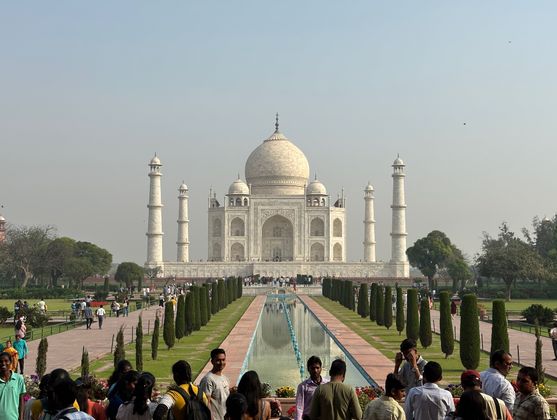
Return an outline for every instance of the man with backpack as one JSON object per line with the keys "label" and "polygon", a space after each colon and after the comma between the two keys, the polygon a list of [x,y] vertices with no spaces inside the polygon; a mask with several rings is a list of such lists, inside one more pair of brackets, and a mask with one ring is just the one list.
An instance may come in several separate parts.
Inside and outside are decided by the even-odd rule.
{"label": "man with backpack", "polygon": [[175,420],[211,420],[211,413],[208,407],[208,402],[205,394],[199,391],[198,387],[192,384],[192,378],[191,367],[186,360],[180,360],[172,366],[173,377],[176,385],[171,387],[167,393],[162,397],[153,415],[153,420],[165,420],[170,409]]}

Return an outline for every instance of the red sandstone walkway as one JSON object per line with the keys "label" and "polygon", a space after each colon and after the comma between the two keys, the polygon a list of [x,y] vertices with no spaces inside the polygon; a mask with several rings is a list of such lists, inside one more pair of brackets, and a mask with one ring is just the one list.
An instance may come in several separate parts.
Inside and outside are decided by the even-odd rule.
{"label": "red sandstone walkway", "polygon": [[388,374],[392,372],[394,367],[394,362],[386,357],[357,334],[340,321],[333,315],[322,307],[310,297],[305,295],[297,295],[311,310],[316,316],[328,329],[354,358],[367,373],[372,378],[383,387],[384,381]]}
{"label": "red sandstone walkway", "polygon": [[[258,295],[252,302],[241,318],[225,339],[220,345],[227,353],[226,367],[224,373],[229,379],[231,384],[235,384],[238,382],[241,370],[254,332],[255,332],[258,320],[266,300],[266,295]],[[211,370],[212,366],[209,361],[194,381],[197,385],[205,374]]]}
{"label": "red sandstone walkway", "polygon": [[[116,335],[121,325],[124,327],[124,342],[129,343],[132,339],[132,328],[134,337],[139,315],[142,314],[143,333],[147,333],[148,326],[152,330],[154,324],[155,314],[158,306],[152,306],[146,309],[130,312],[128,317],[106,317],[103,324],[103,329],[99,331],[97,321],[93,324],[91,330],[86,330],[85,325],[57,334],[48,337],[47,372],[59,367],[68,370],[78,368],[81,364],[81,358],[83,345],[87,349],[90,361],[100,358],[111,351],[112,337]],[[40,340],[35,340],[28,343],[29,353],[25,368],[25,374],[35,373],[35,366],[38,347]]]}

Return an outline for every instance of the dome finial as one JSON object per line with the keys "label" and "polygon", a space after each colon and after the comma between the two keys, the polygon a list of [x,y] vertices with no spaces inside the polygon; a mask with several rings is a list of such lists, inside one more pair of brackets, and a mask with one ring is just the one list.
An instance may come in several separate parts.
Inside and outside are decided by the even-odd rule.
{"label": "dome finial", "polygon": [[275,130],[275,132],[277,132],[279,131],[279,114],[277,111],[276,115]]}
{"label": "dome finial", "polygon": [[317,180],[317,175],[315,171],[314,176],[314,180]]}

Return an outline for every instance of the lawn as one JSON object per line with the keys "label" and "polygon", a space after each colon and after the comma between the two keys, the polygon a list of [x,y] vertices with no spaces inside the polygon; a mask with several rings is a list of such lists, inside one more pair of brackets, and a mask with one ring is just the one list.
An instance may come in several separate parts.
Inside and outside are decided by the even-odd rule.
{"label": "lawn", "polygon": [[[210,322],[200,330],[187,337],[182,338],[172,349],[168,350],[163,340],[162,325],[161,326],[158,355],[157,360],[153,361],[151,357],[151,336],[144,336],[143,345],[143,369],[152,373],[157,379],[158,383],[168,384],[172,382],[171,367],[177,360],[183,359],[188,361],[192,367],[193,378],[195,378],[209,360],[209,352],[220,345],[228,335],[252,302],[253,297],[244,296],[211,317]],[[91,363],[90,369],[97,377],[106,378],[113,372],[113,359],[111,353]],[[135,357],[135,344],[131,344],[125,347],[127,357],[134,365]],[[73,375],[78,376],[80,371],[75,371]]]}
{"label": "lawn", "polygon": [[[64,299],[46,299],[45,301],[47,305],[49,311],[58,311],[62,310],[70,312],[71,310],[71,304],[70,300]],[[0,305],[8,308],[13,313],[15,300],[17,299],[0,299]],[[28,299],[27,301],[30,307],[32,307],[38,303],[39,299]]]}
{"label": "lawn", "polygon": [[[362,318],[355,312],[349,310],[338,303],[324,297],[311,297],[321,306],[333,314],[341,321],[383,354],[390,359],[394,361],[395,354],[399,349],[400,342],[406,337],[404,331],[400,336],[396,330],[396,326],[393,319],[393,326],[388,330],[384,327],[380,326],[366,318]],[[419,348],[419,352],[426,360],[439,362],[443,368],[443,384],[456,383],[460,383],[460,375],[464,369],[460,361],[459,352],[459,343],[455,342],[454,353],[446,359],[444,354],[440,351],[440,342],[438,334],[433,334],[433,341],[432,345],[426,349]],[[481,352],[480,357],[480,364],[477,370],[481,371],[487,368],[489,364],[488,353]],[[557,391],[557,381],[547,380],[547,384]],[[511,373],[509,379],[515,379],[518,369],[515,367]],[[384,378],[374,378],[382,385]]]}
{"label": "lawn", "polygon": [[[532,299],[516,299],[509,302],[505,302],[506,311],[519,312],[534,304],[539,304],[549,308],[553,309],[557,308],[557,300],[553,299],[542,299],[538,300]],[[491,313],[492,304],[492,300],[480,300],[479,303],[485,305],[486,309]]]}

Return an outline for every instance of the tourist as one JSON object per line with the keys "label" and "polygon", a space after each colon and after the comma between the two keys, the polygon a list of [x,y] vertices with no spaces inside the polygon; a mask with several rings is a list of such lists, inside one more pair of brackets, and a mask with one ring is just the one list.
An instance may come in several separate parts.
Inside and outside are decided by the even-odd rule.
{"label": "tourist", "polygon": [[47,305],[43,298],[41,298],[37,304],[38,309],[41,314],[45,314],[47,311]]}
{"label": "tourist", "polygon": [[120,406],[121,405],[131,400],[136,384],[139,378],[139,373],[134,370],[128,370],[116,384],[113,389],[107,396],[109,403],[106,409],[107,418],[111,420],[115,420]]}
{"label": "tourist", "polygon": [[102,303],[96,311],[96,315],[98,319],[99,329],[102,329],[102,327],[106,313],[105,308],[104,310]]}
{"label": "tourist", "polygon": [[112,306],[111,306],[113,314],[117,315],[115,316],[118,317],[119,317],[120,313],[120,305],[115,299],[112,303]]}
{"label": "tourist", "polygon": [[6,342],[6,346],[3,350],[3,352],[7,353],[10,357],[10,369],[15,372],[17,372],[17,369],[19,360],[19,356],[17,351],[13,346],[13,345],[12,341],[8,339]]}
{"label": "tourist", "polygon": [[91,307],[91,303],[87,301],[86,306],[84,311],[84,315],[86,322],[86,329],[91,329],[91,326],[93,322],[93,311]]}
{"label": "tourist", "polygon": [[21,300],[19,298],[14,304],[14,322],[16,322],[20,315],[20,312],[22,309],[23,304]]}
{"label": "tourist", "polygon": [[127,360],[123,359],[118,362],[115,369],[111,375],[108,380],[108,384],[109,388],[108,393],[109,395],[115,388],[117,383],[128,371],[132,370],[132,364]]}
{"label": "tourist", "polygon": [[[485,399],[486,411],[489,417],[495,419],[502,419],[513,420],[510,412],[503,401],[488,395],[482,392],[481,397]],[[480,373],[474,370],[466,370],[461,375],[461,385],[464,391],[481,391],[482,382],[481,382]]]}
{"label": "tourist", "polygon": [[[58,410],[56,404],[54,386],[59,382],[70,378],[69,373],[65,370],[61,368],[57,368],[50,372],[50,375],[46,384],[46,398],[36,399],[31,406],[31,420],[53,420]],[[79,409],[77,402],[74,397],[74,408]]]}
{"label": "tourist", "polygon": [[191,383],[192,379],[191,367],[187,361],[183,360],[179,360],[172,367],[173,378],[177,386],[172,386],[168,391],[161,399],[153,415],[154,420],[165,420],[170,410],[175,420],[186,420],[186,404],[192,404],[195,400],[195,407],[199,412],[196,414],[201,414],[209,420],[211,413],[207,406],[208,402],[205,394],[199,392],[198,387]]}
{"label": "tourist", "polygon": [[77,395],[76,400],[80,409],[97,420],[106,420],[106,416],[105,407],[99,402],[93,401],[91,398],[93,397],[92,388],[92,384],[91,377],[87,377],[83,378],[78,378],[76,381],[77,391]]}
{"label": "tourist", "polygon": [[143,372],[139,377],[133,393],[132,399],[119,407],[116,417],[117,420],[151,420],[152,416],[157,404],[152,402],[151,399],[152,394],[155,383],[155,378],[150,372]]}
{"label": "tourist", "polygon": [[17,321],[14,326],[15,332],[15,336],[19,336],[21,338],[25,338],[26,332],[25,317],[24,315],[20,315],[18,320]]}
{"label": "tourist", "polygon": [[159,307],[164,307],[164,297],[163,293],[160,293],[159,296]]}
{"label": "tourist", "polygon": [[262,400],[262,387],[257,372],[252,370],[247,372],[242,376],[238,385],[238,392],[244,395],[247,401],[248,405],[246,414],[244,416],[244,420],[269,420],[271,417],[271,406],[269,401]]}
{"label": "tourist", "polygon": [[74,405],[77,395],[77,387],[74,381],[69,378],[65,378],[57,381],[52,387],[54,394],[54,401],[57,411],[56,415],[51,419],[55,420],[96,420],[85,412],[78,410]]}
{"label": "tourist", "polygon": [[442,367],[436,362],[428,362],[424,367],[423,377],[424,381],[424,385],[415,387],[410,390],[405,401],[405,410],[406,418],[417,420],[443,420],[447,415],[455,410],[454,400],[450,392],[440,388],[437,384],[442,378]]}
{"label": "tourist", "polygon": [[311,401],[314,393],[318,386],[329,381],[327,379],[323,379],[321,375],[322,369],[322,362],[320,358],[316,356],[311,356],[307,362],[307,368],[310,375],[310,378],[300,383],[297,388],[296,397],[296,413],[295,420],[308,420],[311,408]]}
{"label": "tourist", "polygon": [[329,372],[330,382],[319,386],[315,391],[313,395],[310,413],[311,420],[336,420],[355,419],[360,420],[362,417],[362,412],[355,390],[351,387],[343,383],[345,378],[346,370],[346,364],[343,360],[337,359],[332,362]]}
{"label": "tourist", "polygon": [[551,418],[547,401],[540,395],[537,388],[539,381],[538,371],[531,367],[523,367],[518,371],[517,382],[519,392],[514,403],[513,412],[513,420],[543,420]]}
{"label": "tourist", "polygon": [[454,322],[457,312],[457,305],[455,301],[453,300],[451,300],[451,306],[450,310],[452,319]]}
{"label": "tourist", "polygon": [[23,417],[24,420],[32,420],[32,412],[31,408],[36,400],[40,400],[47,397],[47,389],[48,381],[50,377],[50,374],[46,374],[41,377],[38,388],[39,388],[39,393],[37,397],[32,397],[25,403]]}
{"label": "tourist", "polygon": [[210,354],[212,367],[211,371],[206,374],[202,379],[199,386],[201,392],[205,394],[208,400],[213,420],[223,420],[226,410],[226,401],[230,393],[229,379],[223,374],[223,371],[226,366],[226,354],[224,349],[218,348],[212,350]]}
{"label": "tourist", "polygon": [[557,322],[555,322],[549,332],[549,335],[552,341],[552,346],[554,354],[554,358],[553,361],[557,361]]}
{"label": "tourist", "polygon": [[387,377],[385,383],[385,395],[375,399],[366,405],[362,420],[406,420],[405,412],[399,402],[405,397],[405,386],[394,374],[390,373]]}
{"label": "tourist", "polygon": [[[420,356],[417,350],[417,344],[415,340],[408,338],[402,341],[400,345],[400,352],[397,352],[395,356],[395,362],[394,373],[405,385],[407,395],[411,388],[423,385],[423,371],[427,361]],[[405,363],[400,367],[404,358]]]}
{"label": "tourist", "polygon": [[224,418],[226,420],[243,420],[244,416],[247,412],[247,401],[244,395],[236,392],[237,393],[230,394],[226,401],[226,412]]}
{"label": "tourist", "polygon": [[19,373],[22,374],[24,373],[24,363],[27,358],[29,351],[26,341],[18,336],[16,336],[13,344],[13,348],[17,351],[18,355]]}
{"label": "tourist", "polygon": [[488,414],[486,401],[483,397],[481,391],[470,390],[462,393],[459,400],[458,406],[456,410],[455,417],[460,420],[495,420],[500,419],[497,417],[492,417]]}
{"label": "tourist", "polygon": [[512,367],[512,356],[507,352],[503,350],[497,350],[490,355],[490,368],[481,372],[480,377],[481,379],[483,392],[493,397],[498,398],[504,401],[506,406],[509,410],[513,409],[514,402],[516,394],[511,384],[506,378]]}
{"label": "tourist", "polygon": [[129,299],[126,298],[123,303],[122,306],[122,308],[123,316],[126,317],[128,316],[129,303]]}
{"label": "tourist", "polygon": [[81,319],[84,319],[86,304],[85,300],[83,300],[79,303]]}
{"label": "tourist", "polygon": [[23,376],[11,370],[11,357],[7,352],[2,352],[0,356],[0,418],[3,420],[15,420],[22,419],[24,406],[23,397],[26,391],[25,384]]}

